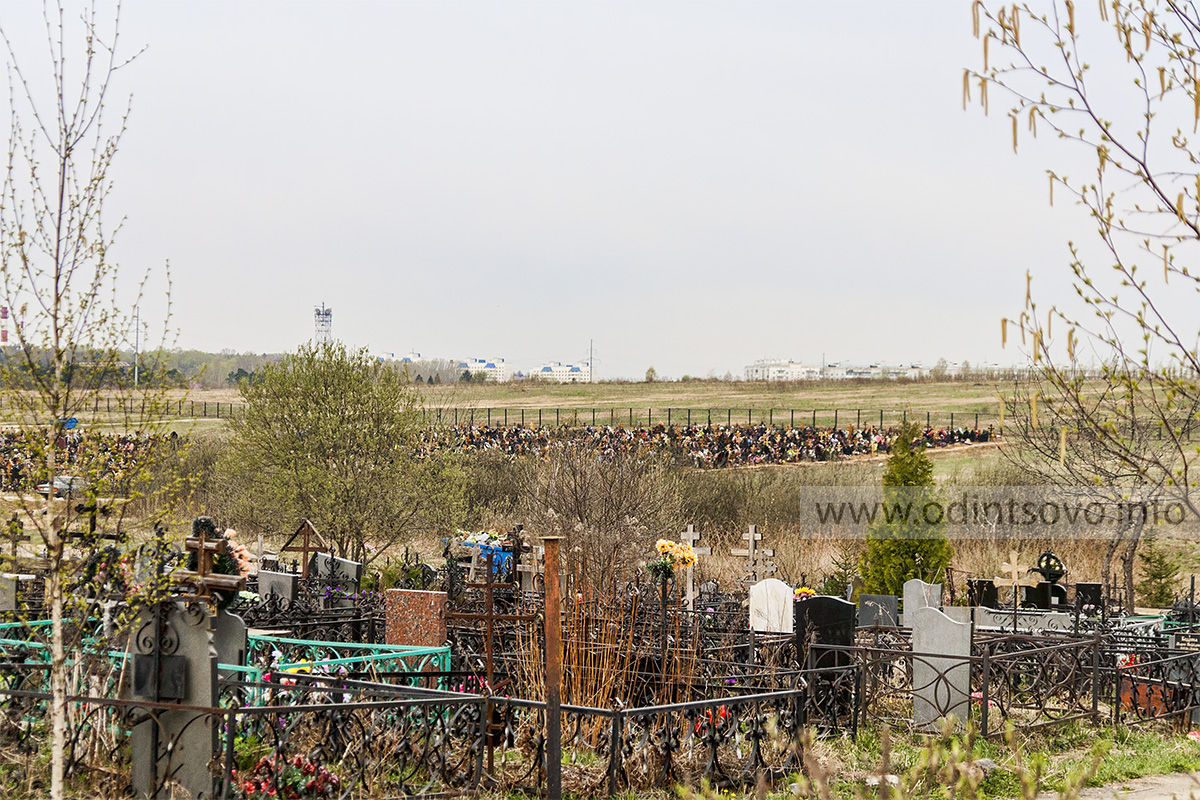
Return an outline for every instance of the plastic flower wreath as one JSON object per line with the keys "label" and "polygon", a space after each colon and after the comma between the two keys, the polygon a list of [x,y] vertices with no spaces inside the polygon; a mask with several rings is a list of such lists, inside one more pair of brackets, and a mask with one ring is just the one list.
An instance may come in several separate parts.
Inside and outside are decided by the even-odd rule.
{"label": "plastic flower wreath", "polygon": [[816,591],[806,586],[799,586],[794,591],[794,601],[804,601],[816,595]]}
{"label": "plastic flower wreath", "polygon": [[692,567],[696,562],[696,556],[691,546],[686,544],[660,538],[656,543],[656,549],[660,555],[658,559],[647,564],[647,569],[654,578],[661,580],[665,580],[673,574],[674,570],[683,567]]}

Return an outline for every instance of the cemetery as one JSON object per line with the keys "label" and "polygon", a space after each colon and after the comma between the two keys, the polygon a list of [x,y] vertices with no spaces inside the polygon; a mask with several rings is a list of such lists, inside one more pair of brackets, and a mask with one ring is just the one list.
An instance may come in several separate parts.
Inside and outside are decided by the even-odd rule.
{"label": "cemetery", "polygon": [[[124,554],[122,541],[109,545],[74,591],[80,613],[69,618],[67,772],[106,796],[229,798],[381,797],[498,791],[596,795],[709,784],[740,790],[802,772],[805,735],[852,740],[862,729],[936,732],[949,722],[985,738],[1070,724],[1194,726],[1200,710],[1200,637],[1194,595],[1182,598],[1171,612],[1151,617],[1132,614],[1101,584],[1069,583],[1069,571],[1054,554],[1011,554],[1001,576],[971,578],[966,605],[950,605],[941,585],[909,580],[900,595],[825,596],[777,579],[770,534],[751,525],[728,555],[744,565],[743,581],[731,587],[704,578],[704,560],[713,556],[695,525],[660,541],[638,579],[603,587],[584,585],[564,569],[559,537],[534,537],[519,526],[494,539],[447,542],[445,563],[426,563],[406,553],[400,587],[365,592],[363,565],[338,556],[307,519],[278,551],[247,557],[233,535],[202,516],[176,551],[165,534]],[[2,741],[32,771],[47,737],[48,672],[54,668],[36,558],[17,555],[1,599],[6,620],[0,625]],[[115,579],[117,555],[130,577]]]}

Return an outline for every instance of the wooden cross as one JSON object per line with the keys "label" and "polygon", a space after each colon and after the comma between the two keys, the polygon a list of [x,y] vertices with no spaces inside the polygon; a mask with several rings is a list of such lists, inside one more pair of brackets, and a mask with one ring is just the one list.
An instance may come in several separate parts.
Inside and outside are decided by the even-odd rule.
{"label": "wooden cross", "polygon": [[730,551],[732,556],[748,557],[747,575],[742,582],[752,584],[775,573],[777,567],[770,559],[775,554],[773,549],[757,547],[757,542],[762,540],[762,535],[757,532],[756,525],[749,525],[748,532],[741,537],[748,543],[746,548],[735,548]]}
{"label": "wooden cross", "polygon": [[225,551],[227,544],[223,537],[211,538],[188,537],[185,541],[185,551],[197,553],[197,567],[195,571],[178,571],[171,576],[177,583],[193,587],[197,595],[203,597],[212,597],[212,590],[241,591],[245,586],[245,579],[239,575],[229,575],[213,572],[215,556]]}
{"label": "wooden cross", "polygon": [[102,515],[106,517],[112,512],[111,506],[102,506],[94,498],[89,504],[77,504],[74,510],[78,515],[88,515],[88,532],[68,532],[67,537],[73,541],[91,542],[98,539],[121,542],[127,537],[122,533],[115,533],[97,534],[98,522],[98,516]]}
{"label": "wooden cross", "polygon": [[[306,518],[280,550],[280,554],[287,552],[302,552],[302,561],[301,578],[307,578],[311,555],[320,552],[326,552],[329,548],[328,543],[317,530],[312,522]],[[297,537],[302,535],[301,545],[292,545]],[[317,544],[312,543],[312,537],[316,538]]]}
{"label": "wooden cross", "polygon": [[8,524],[8,531],[11,550],[10,554],[13,564],[16,564],[18,557],[18,547],[20,542],[28,542],[30,539],[29,535],[24,532],[24,526],[15,512],[11,517]]}
{"label": "wooden cross", "polygon": [[[680,541],[688,545],[696,556],[705,555],[711,555],[711,547],[697,547],[696,543],[702,534],[695,530],[694,525],[689,524],[680,537]],[[689,612],[694,610],[695,593],[694,588],[694,565],[689,565],[686,569],[686,608]]]}

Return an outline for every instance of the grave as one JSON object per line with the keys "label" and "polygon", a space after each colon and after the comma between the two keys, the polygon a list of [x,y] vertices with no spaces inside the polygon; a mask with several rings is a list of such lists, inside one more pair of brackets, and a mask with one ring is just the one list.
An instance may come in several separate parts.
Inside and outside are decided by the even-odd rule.
{"label": "grave", "polygon": [[776,578],[768,578],[751,586],[749,592],[749,612],[750,626],[755,632],[778,633],[793,633],[795,613],[793,607],[795,603],[792,587]]}
{"label": "grave", "polygon": [[770,560],[774,555],[773,549],[759,547],[758,542],[762,541],[762,535],[758,533],[756,525],[748,525],[748,532],[741,536],[747,543],[746,548],[732,548],[729,553],[734,556],[747,558],[746,575],[743,579],[743,583],[752,584],[771,576],[776,572],[777,568],[774,562]]}
{"label": "grave", "polygon": [[966,720],[969,712],[970,682],[971,625],[954,621],[934,607],[924,607],[908,613],[907,620],[912,629],[913,721],[918,730],[932,731],[937,729],[937,720],[953,714],[960,724]]}
{"label": "grave", "polygon": [[[133,663],[132,697],[136,700],[212,708],[218,704],[217,679],[217,654],[214,646],[213,621],[203,603],[165,602],[139,615],[136,634],[130,637]],[[193,710],[145,710],[131,730],[131,750],[134,755],[131,770],[131,784],[136,795],[148,798],[174,797],[174,790],[165,785],[168,778],[195,798],[214,797],[214,778],[209,765],[218,752],[218,719]]]}
{"label": "grave", "polygon": [[857,611],[854,604],[837,597],[815,596],[803,601],[794,601],[796,608],[796,631],[798,652],[807,652],[807,662],[809,666],[817,668],[839,666],[850,664],[850,653],[830,651],[820,646],[849,647],[853,645]]}
{"label": "grave", "polygon": [[895,627],[899,625],[898,598],[893,595],[860,594],[857,621],[858,627],[870,627],[874,626]]}
{"label": "grave", "polygon": [[916,579],[912,579],[903,583],[903,608],[905,624],[911,626],[910,615],[917,610],[925,607],[940,608],[942,604],[942,584],[932,584]]}
{"label": "grave", "polygon": [[1075,599],[1076,605],[1082,609],[1087,606],[1091,606],[1091,614],[1099,613],[1103,604],[1103,585],[1100,583],[1077,583],[1076,588]]}
{"label": "grave", "polygon": [[295,601],[298,595],[300,575],[295,573],[279,572],[260,569],[257,574],[257,585],[259,597],[264,600],[272,596],[290,603]]}
{"label": "grave", "polygon": [[[711,547],[698,547],[697,543],[700,537],[700,533],[696,531],[693,525],[689,524],[686,529],[681,535],[680,541],[686,543],[697,557],[711,555]],[[694,610],[696,595],[694,587],[694,565],[686,566],[685,586],[685,607],[689,612]]]}
{"label": "grave", "polygon": [[362,571],[362,563],[340,558],[327,553],[318,553],[312,556],[307,572],[310,581],[315,581],[318,586],[326,589],[328,608],[351,608],[356,605],[351,595],[359,593]]}
{"label": "grave", "polygon": [[385,595],[385,642],[390,645],[400,645],[438,647],[445,645],[447,638],[446,616],[449,596],[444,592],[398,589],[388,589]]}
{"label": "grave", "polygon": [[967,583],[968,593],[968,605],[996,608],[999,604],[998,590],[994,581],[989,579],[969,579]]}
{"label": "grave", "polygon": [[1043,581],[1034,586],[1026,586],[1022,587],[1021,607],[1048,610],[1052,609],[1052,592],[1050,583]]}
{"label": "grave", "polygon": [[225,610],[221,610],[215,615],[214,622],[213,641],[218,663],[223,665],[240,666],[246,666],[246,656],[248,649],[248,635],[246,623],[240,617]]}

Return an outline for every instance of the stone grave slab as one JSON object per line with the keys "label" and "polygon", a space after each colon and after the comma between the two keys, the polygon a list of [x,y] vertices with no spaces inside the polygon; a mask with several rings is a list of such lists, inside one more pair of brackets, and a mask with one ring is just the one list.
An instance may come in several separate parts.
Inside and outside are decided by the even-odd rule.
{"label": "stone grave slab", "polygon": [[440,647],[446,643],[447,637],[446,613],[448,606],[448,598],[446,592],[399,589],[388,589],[385,595],[385,643],[393,645]]}
{"label": "stone grave slab", "polygon": [[939,719],[952,715],[961,723],[969,717],[970,681],[971,626],[967,623],[955,622],[936,608],[924,607],[908,614],[908,622],[912,629],[913,723],[920,730],[935,730]]}
{"label": "stone grave slab", "polygon": [[968,606],[998,607],[999,602],[998,590],[994,581],[989,579],[969,579],[967,583],[968,589]]}
{"label": "stone grave slab", "polygon": [[767,578],[751,586],[749,592],[749,614],[751,628],[757,632],[778,633],[794,633],[793,589],[789,585],[775,578]]}
{"label": "stone grave slab", "polygon": [[942,603],[942,584],[930,584],[915,578],[905,582],[903,586],[903,601],[904,623],[911,626],[910,614],[921,608],[927,607],[940,608]]}
{"label": "stone grave slab", "polygon": [[1103,602],[1103,584],[1099,583],[1076,583],[1076,603],[1082,606],[1092,606],[1094,610],[1090,613],[1099,613]]}
{"label": "stone grave slab", "polygon": [[355,594],[359,591],[362,573],[362,563],[336,557],[326,553],[317,553],[311,559],[308,572],[309,579],[317,581],[318,585],[332,588],[336,591],[328,600],[328,606],[332,608],[345,608],[355,606],[354,600],[345,596]]}
{"label": "stone grave slab", "polygon": [[[131,637],[131,647],[148,647],[134,652],[133,699],[205,707],[218,706],[217,675],[217,655],[214,645],[213,619],[203,604],[164,603],[165,624],[171,628],[170,637]],[[210,798],[214,796],[214,777],[209,765],[218,752],[218,729],[221,719],[185,710],[155,711],[133,727],[131,733],[131,783],[135,794],[141,797],[166,797],[173,793],[163,785],[167,776],[193,798]],[[153,616],[148,610],[138,618],[139,631],[153,626]],[[154,647],[159,647],[159,674],[153,674]]]}
{"label": "stone grave slab", "polygon": [[798,651],[804,652],[810,633],[813,645],[809,653],[809,663],[817,667],[828,667],[849,664],[849,654],[825,650],[821,645],[848,647],[853,645],[858,610],[854,604],[837,597],[815,596],[797,603],[797,626],[796,630]]}
{"label": "stone grave slab", "polygon": [[17,609],[18,597],[18,584],[19,582],[17,577],[4,576],[0,578],[0,612],[15,612]]}
{"label": "stone grave slab", "polygon": [[859,599],[857,622],[859,627],[869,627],[874,626],[895,627],[899,625],[898,598],[893,595],[860,594]]}
{"label": "stone grave slab", "polygon": [[257,574],[258,582],[258,591],[259,597],[264,599],[270,596],[274,596],[292,603],[298,595],[300,575],[296,574],[270,571],[260,569]]}
{"label": "stone grave slab", "polygon": [[[1060,612],[1048,612],[1025,611],[1016,613],[1016,627],[1018,631],[1037,633],[1049,633],[1068,632],[1073,629],[1072,615]],[[976,626],[1001,629],[1012,631],[1014,624],[1014,612],[995,609],[976,608]]]}
{"label": "stone grave slab", "polygon": [[214,628],[213,639],[219,665],[246,666],[246,654],[248,650],[248,636],[246,623],[240,617],[225,610],[217,612],[214,621]]}

